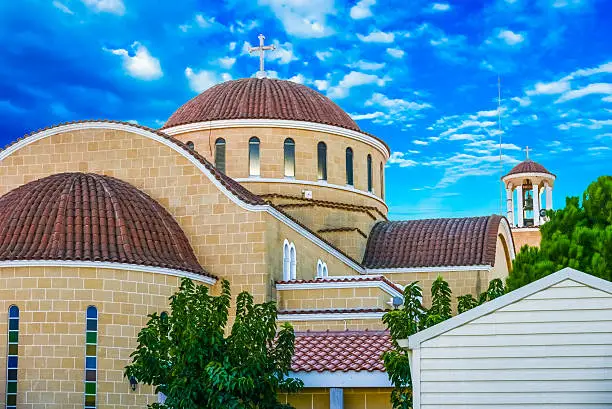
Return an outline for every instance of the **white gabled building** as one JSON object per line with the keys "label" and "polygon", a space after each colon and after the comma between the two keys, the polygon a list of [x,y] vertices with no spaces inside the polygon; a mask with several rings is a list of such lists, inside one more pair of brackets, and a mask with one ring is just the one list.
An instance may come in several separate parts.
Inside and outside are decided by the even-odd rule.
{"label": "white gabled building", "polygon": [[612,283],[570,268],[566,268],[544,278],[414,335],[401,343],[410,350],[414,398],[414,409],[502,408],[507,409],[556,408],[612,408]]}

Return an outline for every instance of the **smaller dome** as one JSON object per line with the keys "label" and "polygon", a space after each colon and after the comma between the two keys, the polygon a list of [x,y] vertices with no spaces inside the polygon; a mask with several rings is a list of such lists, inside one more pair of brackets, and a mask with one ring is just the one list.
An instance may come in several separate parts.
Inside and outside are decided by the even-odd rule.
{"label": "smaller dome", "polygon": [[61,260],[111,262],[166,268],[207,275],[199,264],[186,236],[176,221],[161,205],[147,195],[126,182],[107,176],[79,173],[62,173],[36,180],[19,187],[0,197],[0,261],[21,260]]}
{"label": "smaller dome", "polygon": [[289,81],[264,78],[247,78],[225,82],[214,86],[184,104],[170,117],[162,128],[166,128],[191,123],[219,120],[244,119],[274,119],[304,121],[331,125],[353,130],[360,131],[358,126],[345,111],[324,95],[306,86]]}
{"label": "smaller dome", "polygon": [[542,173],[554,176],[555,175],[548,171],[545,167],[538,163],[531,160],[532,159],[527,159],[517,165],[511,169],[509,173],[503,176],[503,178],[511,175],[523,173]]}

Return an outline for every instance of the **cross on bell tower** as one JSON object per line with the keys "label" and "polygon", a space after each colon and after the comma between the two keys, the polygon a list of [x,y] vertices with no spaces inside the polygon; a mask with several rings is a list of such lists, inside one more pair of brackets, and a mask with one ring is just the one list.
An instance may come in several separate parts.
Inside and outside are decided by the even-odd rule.
{"label": "cross on bell tower", "polygon": [[276,46],[274,44],[270,45],[264,45],[265,36],[263,34],[259,34],[258,38],[259,40],[259,47],[249,47],[249,53],[258,52],[260,60],[260,70],[256,73],[257,78],[266,78],[267,75],[264,69],[264,63],[265,51],[275,50]]}
{"label": "cross on bell tower", "polygon": [[525,146],[527,147],[523,150],[526,152],[526,159],[529,159],[529,153],[530,149],[529,146]]}

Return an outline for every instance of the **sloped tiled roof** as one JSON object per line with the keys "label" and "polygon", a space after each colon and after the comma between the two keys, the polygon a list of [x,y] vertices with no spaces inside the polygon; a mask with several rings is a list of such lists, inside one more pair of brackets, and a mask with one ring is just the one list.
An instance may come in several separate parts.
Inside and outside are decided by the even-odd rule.
{"label": "sloped tiled roof", "polygon": [[244,78],[215,85],[184,104],[169,118],[163,128],[192,123],[217,120],[238,119],[275,119],[305,121],[332,125],[353,130],[360,131],[358,125],[337,105],[327,97],[306,86],[289,81],[265,78]]}
{"label": "sloped tiled roof", "polygon": [[296,332],[295,345],[295,351],[290,369],[295,372],[303,371],[307,372],[340,371],[385,371],[381,355],[392,348],[390,336],[387,331],[336,331],[314,332]]}
{"label": "sloped tiled roof", "polygon": [[392,268],[438,267],[480,265],[494,265],[495,259],[496,243],[499,225],[503,217],[493,215],[485,217],[455,218],[447,218],[404,221],[383,221],[376,224],[370,232],[364,256],[363,265],[367,268],[377,269]]}
{"label": "sloped tiled roof", "polygon": [[543,173],[555,176],[545,168],[545,167],[538,163],[531,160],[532,159],[528,159],[518,164],[513,168],[507,174],[502,177],[504,177],[515,174],[524,173]]}
{"label": "sloped tiled roof", "polygon": [[335,278],[331,276],[324,278],[319,278],[307,280],[301,280],[279,281],[275,282],[278,284],[319,284],[339,282],[361,282],[365,281],[374,282],[379,281],[385,283],[399,292],[403,293],[402,289],[394,283],[382,275],[378,276],[358,275],[360,276],[349,277]]}
{"label": "sloped tiled roof", "polygon": [[340,308],[336,309],[316,309],[294,310],[279,310],[277,315],[310,314],[344,314],[351,313],[355,314],[360,313],[384,313],[388,311],[388,310],[381,308]]}
{"label": "sloped tiled roof", "polygon": [[208,275],[199,264],[187,238],[178,224],[162,206],[146,194],[125,182],[108,176],[79,173],[61,173],[30,182],[15,189],[0,197],[0,261],[27,260],[64,260],[114,262],[167,268]]}

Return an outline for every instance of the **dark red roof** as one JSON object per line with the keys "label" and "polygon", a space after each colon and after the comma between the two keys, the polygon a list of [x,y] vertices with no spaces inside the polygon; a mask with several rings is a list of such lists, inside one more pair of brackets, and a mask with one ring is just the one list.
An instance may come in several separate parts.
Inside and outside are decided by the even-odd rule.
{"label": "dark red roof", "polygon": [[555,176],[550,172],[542,165],[529,159],[528,159],[520,163],[510,170],[511,171],[502,177],[504,177],[515,174],[524,173],[543,173]]}
{"label": "dark red roof", "polygon": [[187,238],[178,224],[162,206],[146,194],[125,182],[108,176],[79,173],[62,173],[36,180],[19,187],[0,197],[0,260],[59,260],[92,261],[124,263],[167,268],[208,275],[199,264]]}
{"label": "dark red roof", "polygon": [[375,276],[362,275],[358,276],[350,277],[334,278],[333,276],[324,278],[319,278],[307,280],[301,280],[279,281],[275,282],[278,284],[319,284],[337,282],[352,282],[375,281],[380,281],[385,283],[399,292],[403,294],[403,289],[396,284],[389,280],[383,276]]}
{"label": "dark red roof", "polygon": [[383,308],[346,308],[342,309],[341,308],[337,309],[318,309],[296,310],[281,310],[277,311],[277,315],[302,314],[327,314],[364,313],[383,313],[389,311]]}
{"label": "dark red roof", "polygon": [[168,120],[163,128],[171,127],[184,124],[216,120],[239,119],[273,119],[305,121],[332,125],[349,129],[360,131],[358,125],[337,105],[327,97],[308,87],[290,81],[271,79],[247,78],[225,82],[212,87],[189,101],[179,108]]}
{"label": "dark red roof", "polygon": [[310,372],[315,371],[319,372],[328,371],[385,371],[381,355],[392,348],[390,336],[387,331],[336,331],[314,332],[296,332],[295,345],[295,351],[292,361],[291,370],[295,372],[302,371]]}
{"label": "dark red roof", "polygon": [[484,217],[428,219],[408,221],[383,221],[376,224],[370,233],[364,257],[363,264],[366,268],[404,268],[479,265],[494,265],[498,227],[503,217],[495,215]]}

